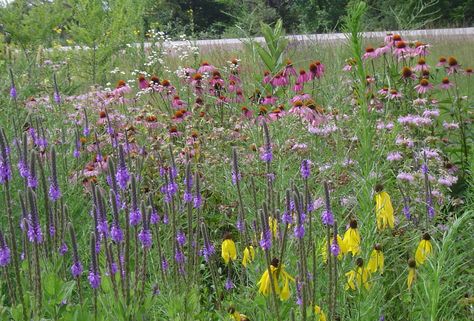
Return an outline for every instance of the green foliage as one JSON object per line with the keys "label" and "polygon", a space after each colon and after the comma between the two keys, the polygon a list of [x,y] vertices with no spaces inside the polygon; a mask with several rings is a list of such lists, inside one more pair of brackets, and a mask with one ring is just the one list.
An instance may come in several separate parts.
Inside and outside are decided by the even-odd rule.
{"label": "green foliage", "polygon": [[262,22],[261,25],[261,33],[263,34],[267,48],[266,49],[258,43],[254,43],[255,48],[262,61],[270,73],[273,74],[279,71],[283,64],[283,55],[286,48],[288,44],[288,40],[283,37],[282,20],[278,20],[273,28],[266,24]]}

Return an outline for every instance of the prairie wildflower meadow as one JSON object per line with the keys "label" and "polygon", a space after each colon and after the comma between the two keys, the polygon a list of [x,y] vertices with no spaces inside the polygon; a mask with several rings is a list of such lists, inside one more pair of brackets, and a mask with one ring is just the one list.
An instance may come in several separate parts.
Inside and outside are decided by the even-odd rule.
{"label": "prairie wildflower meadow", "polygon": [[149,30],[149,46],[125,46],[110,57],[113,69],[96,68],[96,48],[70,50],[40,50],[29,65],[19,51],[10,53],[12,59],[1,74],[0,161],[0,320],[223,320],[246,321],[328,320],[390,321],[394,320],[460,321],[474,319],[473,266],[473,126],[474,84],[472,38],[410,39],[402,33],[388,33],[384,39],[362,38],[365,3],[357,2],[344,20],[345,42],[332,44],[293,44],[284,39],[282,22],[262,26],[265,43],[246,42],[242,49],[199,49],[186,37],[173,47],[165,34]]}

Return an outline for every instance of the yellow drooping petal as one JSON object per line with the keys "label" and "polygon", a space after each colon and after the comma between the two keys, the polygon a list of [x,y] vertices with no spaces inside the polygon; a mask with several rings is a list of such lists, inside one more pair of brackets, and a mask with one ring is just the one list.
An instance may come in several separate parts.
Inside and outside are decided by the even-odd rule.
{"label": "yellow drooping petal", "polygon": [[241,315],[238,311],[236,311],[230,315],[232,316],[232,317],[234,321],[240,321],[242,320]]}
{"label": "yellow drooping petal", "polygon": [[326,315],[318,305],[315,305],[314,309],[315,315],[319,316],[318,317],[317,321],[327,321],[327,319]]}
{"label": "yellow drooping petal", "polygon": [[230,260],[236,260],[237,254],[236,247],[234,241],[230,239],[226,239],[222,242],[221,251],[221,255],[224,260],[226,264],[228,264]]}
{"label": "yellow drooping petal", "polygon": [[409,268],[407,280],[408,289],[411,289],[412,285],[416,278],[416,269],[414,268]]}
{"label": "yellow drooping petal", "polygon": [[355,290],[355,273],[357,273],[353,270],[350,271],[346,273],[345,274],[347,278],[347,281],[345,286],[345,290],[348,290],[349,288],[353,290]]}
{"label": "yellow drooping petal", "polygon": [[419,244],[418,246],[415,254],[415,258],[417,265],[423,265],[427,258],[431,253],[432,251],[432,245],[430,241],[428,240],[422,239]]}
{"label": "yellow drooping petal", "polygon": [[254,260],[255,256],[255,251],[252,245],[248,245],[244,250],[243,259],[242,258],[242,263],[244,267],[247,267],[247,264],[251,263]]}
{"label": "yellow drooping petal", "polygon": [[353,256],[357,255],[360,251],[360,234],[357,228],[351,228],[351,227],[345,232],[343,241],[344,241],[346,252],[351,252]]}
{"label": "yellow drooping petal", "polygon": [[277,231],[278,223],[277,219],[270,216],[269,215],[268,220],[269,227],[272,233],[273,238],[275,238],[277,235]]}
{"label": "yellow drooping petal", "polygon": [[[269,276],[268,269],[266,269],[261,278],[257,284],[258,286],[259,284],[259,293],[262,293],[265,297],[266,295],[267,297],[271,290],[271,281]],[[270,267],[271,271],[276,294],[280,294],[280,289],[278,285],[277,274],[277,268],[271,265]]]}
{"label": "yellow drooping petal", "polygon": [[379,230],[383,230],[388,227],[393,229],[395,220],[394,217],[394,212],[390,197],[388,193],[384,191],[375,194],[376,210],[377,226]]}
{"label": "yellow drooping petal", "polygon": [[368,272],[373,273],[377,272],[378,269],[381,273],[383,273],[384,263],[384,256],[382,251],[374,249],[371,254],[367,267]]}
{"label": "yellow drooping petal", "polygon": [[280,293],[280,300],[284,301],[288,300],[290,296],[289,285],[289,280],[287,277],[284,282],[284,285],[281,292]]}

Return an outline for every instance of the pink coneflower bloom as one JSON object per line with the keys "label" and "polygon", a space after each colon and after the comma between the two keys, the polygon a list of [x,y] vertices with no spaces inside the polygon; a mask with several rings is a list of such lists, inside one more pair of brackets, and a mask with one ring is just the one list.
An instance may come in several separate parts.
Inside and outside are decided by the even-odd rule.
{"label": "pink coneflower bloom", "polygon": [[272,105],[276,103],[277,99],[278,98],[270,95],[267,95],[263,100],[261,104],[264,105]]}
{"label": "pink coneflower bloom", "polygon": [[117,95],[121,95],[132,92],[131,91],[131,89],[128,85],[124,80],[119,80],[117,85],[115,89],[113,90],[113,94]]}
{"label": "pink coneflower bloom", "polygon": [[310,64],[309,68],[310,74],[310,80],[312,80],[316,78],[318,79],[322,77],[324,73],[325,69],[325,66],[318,60]]}
{"label": "pink coneflower bloom", "polygon": [[186,106],[186,103],[180,99],[180,97],[176,95],[176,96],[173,97],[172,103],[172,107],[176,109],[181,109]]}
{"label": "pink coneflower bloom", "polygon": [[295,69],[292,64],[291,60],[287,60],[286,65],[283,71],[283,76],[286,77],[292,76],[296,77],[297,75],[297,73]]}
{"label": "pink coneflower bloom", "polygon": [[369,75],[367,75],[366,78],[366,84],[369,85],[375,83],[375,78]]}
{"label": "pink coneflower bloom", "polygon": [[272,80],[272,85],[275,87],[284,87],[288,85],[289,83],[288,79],[285,77],[284,77],[282,73],[278,73]]}
{"label": "pink coneflower bloom", "polygon": [[405,66],[402,68],[401,75],[402,79],[406,80],[411,79],[413,80],[416,79],[416,75],[415,75],[410,67]]}
{"label": "pink coneflower bloom", "polygon": [[176,90],[174,86],[172,86],[169,80],[165,79],[163,79],[158,87],[158,89],[160,92],[164,92],[168,95],[173,95]]}
{"label": "pink coneflower bloom", "polygon": [[459,129],[459,124],[454,122],[449,123],[445,121],[443,123],[443,127],[448,130],[457,129]]}
{"label": "pink coneflower bloom", "polygon": [[244,97],[243,94],[242,89],[238,88],[236,91],[236,95],[234,99],[234,102],[242,102],[244,101]]}
{"label": "pink coneflower bloom", "polygon": [[183,109],[180,109],[176,111],[172,118],[172,121],[178,123],[182,122],[190,114],[187,110]]}
{"label": "pink coneflower bloom", "polygon": [[400,152],[396,151],[394,152],[390,152],[387,156],[387,160],[390,161],[399,161],[403,159],[403,155]]}
{"label": "pink coneflower bloom", "polygon": [[230,99],[229,98],[222,95],[220,95],[216,101],[217,104],[222,105],[222,104],[230,102]]}
{"label": "pink coneflower bloom", "polygon": [[389,100],[393,100],[400,99],[402,98],[402,94],[395,89],[391,89],[387,95],[387,97]]}
{"label": "pink coneflower bloom", "polygon": [[444,67],[446,65],[447,61],[448,60],[444,57],[440,57],[438,63],[437,62],[436,67]]}
{"label": "pink coneflower bloom", "polygon": [[245,106],[241,108],[242,114],[242,118],[248,119],[252,119],[253,117],[253,112],[246,107]]}
{"label": "pink coneflower bloom", "polygon": [[291,104],[293,104],[298,101],[302,101],[302,102],[311,98],[311,95],[309,94],[299,93],[301,94],[296,95],[291,99],[290,100]]}
{"label": "pink coneflower bloom", "polygon": [[228,88],[227,88],[229,92],[234,92],[240,87],[237,87],[235,81],[231,80],[229,82]]}
{"label": "pink coneflower bloom", "polygon": [[229,76],[229,82],[232,81],[236,84],[241,84],[241,80],[240,77],[239,77],[236,75],[232,73]]}
{"label": "pink coneflower bloom", "polygon": [[286,114],[283,108],[283,106],[281,106],[273,110],[268,114],[268,118],[274,121],[275,120],[277,120],[281,118]]}
{"label": "pink coneflower bloom", "polygon": [[468,76],[470,76],[474,73],[472,68],[467,68],[464,70],[464,74]]}
{"label": "pink coneflower bloom", "polygon": [[139,88],[142,90],[149,88],[149,84],[145,77],[142,75],[140,75],[138,79],[139,84]]}
{"label": "pink coneflower bloom", "polygon": [[391,46],[389,45],[383,45],[379,47],[375,50],[378,57],[379,56],[380,56],[385,54],[391,51]]}
{"label": "pink coneflower bloom", "polygon": [[272,79],[272,78],[269,71],[264,71],[263,83],[264,85],[270,83]]}
{"label": "pink coneflower bloom", "polygon": [[384,43],[387,45],[392,45],[394,40],[393,39],[393,33],[387,33],[384,39]]}
{"label": "pink coneflower bloom", "polygon": [[169,129],[169,133],[171,137],[178,137],[182,135],[183,134],[179,131],[178,130],[176,126],[174,125],[172,125]]}
{"label": "pink coneflower bloom", "polygon": [[447,74],[450,75],[454,73],[457,73],[460,66],[457,61],[456,58],[451,56],[451,57],[448,58]]}
{"label": "pink coneflower bloom", "polygon": [[303,89],[303,85],[298,82],[295,82],[295,83],[292,89],[293,89],[293,91],[297,93],[302,91]]}
{"label": "pink coneflower bloom", "polygon": [[211,66],[208,62],[204,61],[201,65],[198,70],[198,73],[207,73],[209,74],[213,72],[216,68],[212,65]]}
{"label": "pink coneflower bloom", "polygon": [[194,88],[194,92],[199,95],[202,94],[203,90],[202,83],[202,75],[201,73],[197,73],[193,75],[191,83]]}
{"label": "pink coneflower bloom", "polygon": [[409,53],[410,49],[404,41],[400,40],[395,43],[395,48],[393,52],[395,56],[399,57],[400,58],[406,57]]}
{"label": "pink coneflower bloom", "polygon": [[389,91],[388,87],[384,87],[380,89],[377,93],[383,96],[387,96],[389,92]]}
{"label": "pink coneflower bloom", "polygon": [[414,180],[414,176],[412,174],[404,172],[400,172],[397,176],[397,179],[404,181],[411,182],[415,181]]}
{"label": "pink coneflower bloom", "polygon": [[378,53],[373,47],[369,46],[367,47],[366,47],[364,55],[363,54],[362,59],[366,60],[369,59],[374,59],[378,57]]}
{"label": "pink coneflower bloom", "polygon": [[415,47],[414,54],[420,56],[427,56],[429,53],[428,48],[431,46],[427,44],[422,42],[417,41],[416,43],[415,41]]}
{"label": "pink coneflower bloom", "polygon": [[309,81],[310,80],[310,76],[307,74],[305,70],[301,69],[300,68],[299,75],[296,81],[299,83],[303,84]]}
{"label": "pink coneflower bloom", "polygon": [[418,94],[424,94],[430,90],[434,88],[435,87],[431,84],[429,82],[427,79],[421,79],[420,83],[419,84],[415,86],[415,90],[416,90]]}
{"label": "pink coneflower bloom", "polygon": [[356,65],[356,61],[352,58],[348,59],[345,60],[346,64],[343,68],[343,71],[351,71],[354,66]]}
{"label": "pink coneflower bloom", "polygon": [[450,80],[446,77],[442,79],[442,83],[438,86],[442,89],[443,89],[447,90],[453,86],[454,86],[454,84],[450,82]]}
{"label": "pink coneflower bloom", "polygon": [[425,60],[424,58],[420,58],[418,61],[417,65],[412,69],[417,72],[421,72],[425,70],[429,70],[429,65],[427,65]]}

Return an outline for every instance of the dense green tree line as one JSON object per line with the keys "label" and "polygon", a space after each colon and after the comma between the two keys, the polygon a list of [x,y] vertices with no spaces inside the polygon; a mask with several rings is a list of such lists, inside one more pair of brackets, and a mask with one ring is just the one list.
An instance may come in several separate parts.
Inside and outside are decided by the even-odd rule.
{"label": "dense green tree line", "polygon": [[[3,35],[3,41],[8,43],[12,42],[21,46],[29,46],[79,43],[91,46],[105,40],[120,43],[128,37],[136,38],[145,35],[145,31],[151,28],[163,31],[172,36],[183,34],[198,38],[232,37],[257,34],[260,29],[260,22],[272,22],[281,17],[286,33],[306,33],[340,31],[340,19],[346,14],[348,0],[15,0],[0,7],[0,31]],[[437,27],[470,26],[474,21],[474,0],[369,0],[369,16],[367,24],[371,30]]]}

